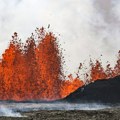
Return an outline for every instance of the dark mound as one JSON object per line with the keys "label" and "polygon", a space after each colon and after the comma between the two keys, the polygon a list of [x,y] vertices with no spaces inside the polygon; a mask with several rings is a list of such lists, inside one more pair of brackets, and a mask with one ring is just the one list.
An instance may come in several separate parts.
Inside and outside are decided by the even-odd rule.
{"label": "dark mound", "polygon": [[64,101],[71,102],[90,102],[105,103],[113,103],[117,104],[115,103],[120,103],[120,76],[117,76],[117,77],[106,80],[98,80],[93,83],[91,83],[88,85],[82,87],[78,89],[74,92],[72,93],[64,99]]}

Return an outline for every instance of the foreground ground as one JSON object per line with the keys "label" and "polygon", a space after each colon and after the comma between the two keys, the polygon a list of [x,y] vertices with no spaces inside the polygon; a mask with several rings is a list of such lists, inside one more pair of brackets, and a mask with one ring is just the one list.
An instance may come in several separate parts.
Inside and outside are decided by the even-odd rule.
{"label": "foreground ground", "polygon": [[79,110],[81,111],[77,110],[67,111],[61,110],[63,111],[55,111],[57,110],[49,111],[44,110],[42,111],[36,111],[32,112],[22,113],[23,116],[27,116],[25,117],[0,117],[0,120],[120,120],[120,109],[108,109],[104,110],[90,111],[83,111]]}

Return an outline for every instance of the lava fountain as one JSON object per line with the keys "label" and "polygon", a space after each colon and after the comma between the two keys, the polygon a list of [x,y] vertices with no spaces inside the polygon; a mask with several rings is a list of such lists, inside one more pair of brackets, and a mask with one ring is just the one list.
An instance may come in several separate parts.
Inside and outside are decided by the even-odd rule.
{"label": "lava fountain", "polygon": [[[83,82],[77,79],[71,80],[73,81],[67,80],[65,80],[62,67],[62,52],[60,52],[58,42],[57,44],[57,40],[55,37],[51,32],[47,33],[44,29],[45,28],[38,29],[37,27],[36,31],[36,35],[32,34],[30,38],[29,37],[25,44],[22,43],[19,39],[17,33],[14,33],[14,36],[12,36],[12,40],[10,42],[8,49],[5,50],[5,53],[3,53],[2,58],[0,62],[0,100],[14,100],[18,101],[31,100],[54,100],[62,98],[66,96],[75,90],[79,87],[83,85]],[[37,42],[34,41],[37,39]]]}
{"label": "lava fountain", "polygon": [[108,63],[105,70],[102,66],[102,63],[98,60],[96,60],[95,64],[91,59],[90,62],[90,68],[89,74],[85,72],[85,78],[84,82],[79,78],[81,77],[79,74],[80,70],[84,67],[81,63],[78,70],[76,74],[76,78],[73,78],[71,73],[69,76],[69,80],[65,80],[65,76],[63,71],[63,67],[62,67],[64,63],[62,53],[56,37],[55,36],[52,32],[46,32],[44,28],[37,28],[35,32],[35,36],[33,33],[27,40],[25,44],[22,43],[18,36],[16,32],[13,34],[11,42],[10,40],[9,46],[2,55],[2,57],[0,61],[0,100],[13,100],[17,101],[36,100],[46,100],[48,101],[53,100],[60,99],[65,97],[74,91],[88,82],[91,82],[100,79],[106,79],[120,75],[120,53],[119,51],[118,58],[118,59],[114,68],[111,67]]}

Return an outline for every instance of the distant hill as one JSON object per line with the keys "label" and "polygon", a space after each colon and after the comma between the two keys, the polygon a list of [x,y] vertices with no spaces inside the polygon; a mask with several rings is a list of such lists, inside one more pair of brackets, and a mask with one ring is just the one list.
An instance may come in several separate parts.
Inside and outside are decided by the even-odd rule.
{"label": "distant hill", "polygon": [[108,103],[120,103],[120,76],[117,76],[117,77],[106,80],[98,80],[93,83],[90,83],[90,84],[77,89],[76,91],[72,93],[63,100],[64,101],[76,103],[77,102],[93,102]]}

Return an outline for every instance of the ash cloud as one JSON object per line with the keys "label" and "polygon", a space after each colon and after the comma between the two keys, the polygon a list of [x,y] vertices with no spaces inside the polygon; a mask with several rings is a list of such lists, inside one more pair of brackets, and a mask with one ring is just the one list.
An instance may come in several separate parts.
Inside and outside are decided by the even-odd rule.
{"label": "ash cloud", "polygon": [[77,1],[71,0],[58,0],[60,1],[52,0],[15,0],[10,1],[8,0],[0,0],[0,37],[0,49],[1,53],[7,48],[8,42],[13,32],[16,31],[19,33],[23,41],[33,32],[36,27],[43,26],[47,27],[49,23],[51,26],[50,30],[52,30],[56,35],[60,34],[61,36],[59,38],[63,48],[66,50],[63,54],[64,54],[66,62],[65,71],[69,71],[66,73],[74,73],[78,67],[79,63],[89,59],[89,54],[94,58],[99,58],[102,53],[103,55],[103,62],[104,64],[107,60],[114,64],[115,60],[115,54],[117,54],[119,47],[120,39],[119,41],[120,33],[120,23],[119,25],[120,17],[120,11],[119,13],[120,4],[119,6],[120,0],[75,0]]}

